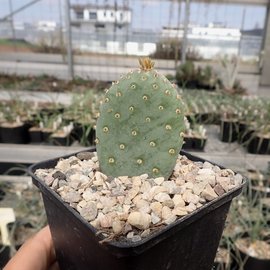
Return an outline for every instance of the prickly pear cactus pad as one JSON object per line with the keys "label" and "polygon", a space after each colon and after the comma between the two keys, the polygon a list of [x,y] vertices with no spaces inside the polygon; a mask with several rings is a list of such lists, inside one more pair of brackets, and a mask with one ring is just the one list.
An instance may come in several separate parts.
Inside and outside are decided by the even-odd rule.
{"label": "prickly pear cactus pad", "polygon": [[115,177],[120,176],[137,176],[146,173],[152,177],[158,177],[162,176],[168,178],[171,174],[175,165],[177,157],[183,143],[184,119],[184,106],[179,95],[173,85],[169,82],[167,78],[153,69],[154,64],[149,58],[139,59],[140,64],[140,68],[130,72],[118,81],[112,84],[111,88],[106,92],[105,101],[101,108],[100,116],[97,122],[96,131],[97,152],[101,170],[107,175]]}

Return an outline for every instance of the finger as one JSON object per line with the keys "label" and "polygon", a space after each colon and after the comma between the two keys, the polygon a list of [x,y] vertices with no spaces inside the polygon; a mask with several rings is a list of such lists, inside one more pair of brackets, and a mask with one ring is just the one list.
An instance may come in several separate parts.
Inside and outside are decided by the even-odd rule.
{"label": "finger", "polygon": [[59,262],[54,262],[50,267],[48,270],[59,270],[60,269],[58,263]]}
{"label": "finger", "polygon": [[5,270],[14,270],[18,269],[23,270],[47,270],[51,264],[55,262],[55,255],[50,231],[48,226],[46,226],[33,237],[26,242],[18,251],[15,256],[11,259],[4,269]]}

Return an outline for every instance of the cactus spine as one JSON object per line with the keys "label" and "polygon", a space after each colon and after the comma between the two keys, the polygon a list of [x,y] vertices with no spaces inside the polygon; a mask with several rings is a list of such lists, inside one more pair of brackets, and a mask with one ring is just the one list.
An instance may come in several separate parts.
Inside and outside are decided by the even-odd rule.
{"label": "cactus spine", "polygon": [[161,176],[168,178],[171,174],[176,162],[177,157],[183,143],[184,119],[184,106],[179,95],[174,87],[166,78],[153,69],[154,64],[149,58],[139,59],[140,65],[140,69],[129,72],[118,81],[112,84],[111,88],[107,91],[104,104],[102,105],[96,129],[97,141],[97,152],[101,169],[106,174],[114,177],[121,176],[134,176],[146,173],[152,177],[157,177]]}

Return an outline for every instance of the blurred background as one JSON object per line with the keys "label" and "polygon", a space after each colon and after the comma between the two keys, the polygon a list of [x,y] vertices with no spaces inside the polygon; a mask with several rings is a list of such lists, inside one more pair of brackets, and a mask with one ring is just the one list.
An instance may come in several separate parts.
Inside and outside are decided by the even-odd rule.
{"label": "blurred background", "polygon": [[270,213],[270,31],[270,0],[73,0],[1,0],[0,17],[0,222],[1,233],[0,242],[0,268],[27,238],[46,224],[46,217],[39,192],[33,187],[27,172],[28,166],[36,162],[79,151],[95,144],[95,125],[100,105],[104,96],[104,90],[122,75],[138,67],[138,57],[149,56],[155,61],[155,68],[175,84],[186,105],[185,115],[189,121],[186,127],[184,149],[203,158],[240,172],[249,179],[247,187],[242,196],[235,201],[230,212],[213,269],[270,269]]}
{"label": "blurred background", "polygon": [[154,58],[167,60],[159,63],[161,69],[165,69],[166,73],[173,74],[173,69],[186,59],[201,62],[217,62],[223,55],[238,56],[241,62],[240,73],[260,74],[262,78],[256,78],[256,85],[268,85],[267,60],[268,55],[267,46],[268,0],[254,1],[228,0],[218,1],[192,1],[166,0],[162,1],[146,0],[123,1],[119,0],[97,1],[85,1],[45,0],[33,1],[3,0],[1,4],[0,19],[0,38],[1,62],[0,71],[11,73],[40,75],[45,73],[63,78],[78,76],[105,81],[116,80],[125,67],[134,66],[134,60],[139,56],[150,56]]}

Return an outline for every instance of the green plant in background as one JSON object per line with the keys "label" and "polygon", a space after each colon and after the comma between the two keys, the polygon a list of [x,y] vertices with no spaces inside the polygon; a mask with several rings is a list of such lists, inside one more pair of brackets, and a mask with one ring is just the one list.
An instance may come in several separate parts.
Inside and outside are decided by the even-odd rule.
{"label": "green plant in background", "polygon": [[222,75],[221,73],[223,85],[224,86],[226,90],[230,91],[232,90],[236,80],[236,75],[237,77],[239,63],[238,58],[235,57],[230,59],[226,56],[220,61],[223,71]]}
{"label": "green plant in background", "polygon": [[195,124],[197,125],[193,125],[193,136],[197,138],[206,138],[206,128],[202,125],[201,125]]}
{"label": "green plant in background", "polygon": [[200,88],[209,89],[213,89],[213,90],[217,89],[220,85],[221,84],[220,80],[217,75],[217,74],[211,66],[207,65],[206,66],[202,68],[200,67],[199,66],[197,70],[198,76],[198,85]]}
{"label": "green plant in background", "polygon": [[178,56],[179,56],[181,51],[181,41],[177,38],[173,38],[175,39],[169,38],[171,39],[165,39],[158,42],[156,46],[157,46],[155,53],[151,55],[152,58],[165,59],[175,59],[177,55]]}
{"label": "green plant in background", "polygon": [[228,58],[228,56],[226,56],[220,60],[221,68],[220,76],[222,83],[223,88],[227,93],[234,94],[245,94],[246,90],[247,89],[243,88],[239,80],[237,80],[238,71],[239,67],[239,61],[238,57]]}
{"label": "green plant in background", "polygon": [[53,132],[57,130],[61,124],[62,122],[62,116],[57,113],[50,114],[46,113],[38,112],[35,117],[35,120],[39,127],[43,130],[49,132]]}
{"label": "green plant in background", "polygon": [[[263,214],[263,206],[260,200],[262,198],[258,198],[256,205],[249,201],[246,206],[242,206],[239,212],[239,216],[238,221],[241,225],[243,229],[243,235],[238,237],[235,241],[235,249],[236,259],[239,266],[245,265],[246,262],[249,256],[254,257],[261,259],[270,259],[269,255],[270,249],[269,243],[265,239],[265,234],[268,229],[268,235],[269,233],[268,221]],[[240,251],[246,256],[241,256]]]}
{"label": "green plant in background", "polygon": [[71,104],[64,110],[63,116],[64,122],[69,123],[70,121],[74,123],[74,130],[72,135],[75,140],[79,141],[80,145],[89,146],[94,144],[96,119],[98,118],[99,107],[101,103],[104,98],[103,94],[94,90],[95,89],[91,89],[82,94],[75,94],[73,95]]}
{"label": "green plant in background", "polygon": [[220,87],[221,83],[219,77],[218,77],[216,72],[211,66],[207,65],[204,67],[198,66],[197,68],[195,65],[192,61],[187,61],[186,63],[182,64],[177,68],[176,73],[176,80],[179,86],[184,88],[203,89],[210,90],[214,90]]}
{"label": "green plant in background", "polygon": [[172,171],[183,142],[184,120],[184,107],[176,90],[166,77],[157,73],[153,68],[154,64],[149,58],[144,59],[140,59],[140,69],[131,72],[121,78],[121,80],[113,84],[109,91],[106,92],[105,102],[101,108],[100,118],[98,119],[96,131],[97,135],[97,152],[102,170],[105,174],[113,176],[125,175],[132,176],[147,173],[151,176],[155,177],[162,176],[168,178]]}
{"label": "green plant in background", "polygon": [[197,71],[193,62],[191,61],[186,61],[185,63],[180,65],[176,70],[176,79],[179,86],[185,89],[186,87],[191,88],[196,88],[196,81]]}
{"label": "green plant in background", "polygon": [[11,100],[3,102],[2,105],[3,103],[1,110],[1,122],[3,123],[16,124],[21,124],[25,122],[31,118],[33,111],[33,109],[30,102],[26,102],[22,100],[16,96],[12,96]]}
{"label": "green plant in background", "polygon": [[[269,234],[270,232],[268,223],[270,219],[269,207],[266,213],[263,204],[263,200],[266,195],[261,192],[253,192],[253,182],[249,181],[241,196],[232,203],[220,244],[220,247],[225,248],[229,251],[232,261],[236,264],[233,268],[229,267],[225,269],[245,269],[245,265],[248,259],[248,256],[257,257],[269,256],[269,239]],[[245,253],[246,257],[239,253],[240,251]],[[269,257],[265,259],[270,259]]]}

